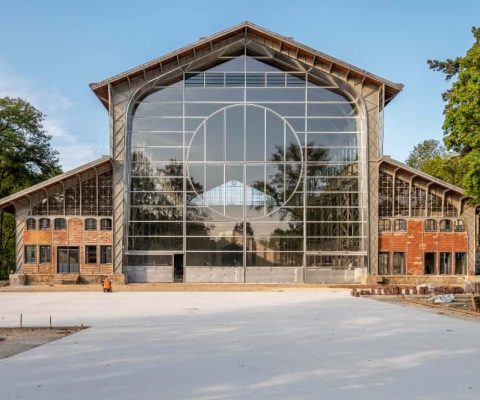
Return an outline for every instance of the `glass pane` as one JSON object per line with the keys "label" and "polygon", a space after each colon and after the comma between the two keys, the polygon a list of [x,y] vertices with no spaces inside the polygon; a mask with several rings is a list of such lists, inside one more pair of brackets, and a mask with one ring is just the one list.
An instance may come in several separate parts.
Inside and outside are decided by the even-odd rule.
{"label": "glass pane", "polygon": [[227,143],[226,150],[226,161],[244,161],[244,140],[245,120],[244,122],[245,114],[245,108],[242,106],[237,106],[226,109],[225,113],[226,119],[226,139]]}
{"label": "glass pane", "polygon": [[264,152],[265,150],[265,138],[264,134],[265,130],[265,116],[266,112],[265,109],[256,107],[246,107],[246,161],[263,161],[265,156]]}
{"label": "glass pane", "polygon": [[206,267],[215,266],[243,266],[243,254],[240,252],[187,252],[186,257],[186,266],[202,266]]}

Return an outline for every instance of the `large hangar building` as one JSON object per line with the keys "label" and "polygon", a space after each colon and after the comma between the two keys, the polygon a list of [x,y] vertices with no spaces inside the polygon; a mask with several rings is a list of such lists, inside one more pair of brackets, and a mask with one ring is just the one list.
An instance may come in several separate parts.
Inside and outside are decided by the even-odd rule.
{"label": "large hangar building", "polygon": [[116,282],[348,283],[373,281],[383,274],[394,282],[418,282],[423,281],[462,282],[479,273],[478,214],[460,188],[434,178],[383,155],[383,117],[385,108],[403,87],[247,21],[113,77],[89,86],[109,113],[111,154],[0,200],[0,208],[16,214],[16,269],[11,281],[31,283],[49,283],[75,281],[95,282],[109,274]]}

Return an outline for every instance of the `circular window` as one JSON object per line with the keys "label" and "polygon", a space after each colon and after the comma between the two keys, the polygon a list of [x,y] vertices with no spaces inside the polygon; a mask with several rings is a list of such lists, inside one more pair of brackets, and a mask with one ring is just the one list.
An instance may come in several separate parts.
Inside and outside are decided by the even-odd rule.
{"label": "circular window", "polygon": [[264,107],[256,105],[233,105],[216,111],[203,122],[195,132],[189,145],[187,156],[187,170],[191,195],[187,204],[195,206],[207,206],[223,216],[235,219],[251,219],[260,218],[275,212],[291,199],[299,184],[302,173],[302,164],[303,158],[300,141],[289,123],[278,114]]}

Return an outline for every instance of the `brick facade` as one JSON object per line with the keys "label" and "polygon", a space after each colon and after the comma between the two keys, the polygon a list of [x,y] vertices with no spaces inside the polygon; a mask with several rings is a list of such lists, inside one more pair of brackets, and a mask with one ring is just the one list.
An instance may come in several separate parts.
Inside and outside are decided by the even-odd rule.
{"label": "brick facade", "polygon": [[[97,229],[90,231],[84,230],[84,223],[85,217],[60,217],[65,218],[67,223],[66,229],[62,230],[54,230],[54,222],[55,217],[49,217],[51,221],[51,228],[44,230],[39,230],[39,218],[34,218],[37,221],[35,230],[24,230],[23,242],[24,246],[31,245],[37,246],[37,250],[36,263],[25,263],[22,271],[26,274],[57,274],[57,251],[58,247],[69,246],[79,248],[79,266],[80,270],[79,274],[83,276],[94,275],[106,275],[113,274],[113,268],[111,263],[105,264],[100,264],[100,253],[99,246],[103,245],[108,246],[112,246],[112,230],[100,230],[100,217],[94,217],[97,221]],[[85,262],[85,246],[92,245],[97,246],[97,263],[93,264],[89,264]],[[39,245],[47,245],[51,246],[51,263],[40,263]]]}
{"label": "brick facade", "polygon": [[[468,236],[467,232],[442,232],[438,231],[432,232],[425,232],[424,219],[412,219],[407,221],[407,230],[404,232],[388,231],[379,233],[379,252],[401,252],[405,253],[406,266],[406,275],[420,275],[424,274],[424,253],[436,253],[436,274],[438,274],[438,256],[439,252],[452,253],[451,260],[453,262],[455,253],[461,252],[468,253]],[[454,273],[454,267],[450,270]]]}

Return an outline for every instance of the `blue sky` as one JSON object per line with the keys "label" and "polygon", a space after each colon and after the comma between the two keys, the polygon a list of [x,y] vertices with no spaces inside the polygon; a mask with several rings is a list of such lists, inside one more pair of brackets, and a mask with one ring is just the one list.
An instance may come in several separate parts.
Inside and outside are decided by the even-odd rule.
{"label": "blue sky", "polygon": [[54,146],[59,150],[62,167],[69,169],[108,152],[108,113],[89,89],[88,83],[99,81],[197,40],[201,36],[206,36],[247,19],[285,36],[292,36],[298,41],[390,80],[406,85],[403,91],[385,110],[385,153],[403,161],[415,144],[427,138],[441,139],[443,118],[441,94],[448,86],[441,74],[428,69],[426,59],[443,59],[463,54],[472,44],[471,26],[480,24],[480,1],[410,0],[399,1],[379,0],[292,1],[274,0],[212,1],[94,0],[0,0],[0,96],[23,96],[47,114],[46,127],[54,137]]}

